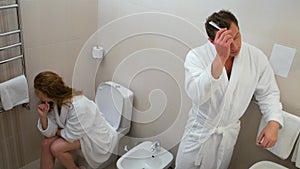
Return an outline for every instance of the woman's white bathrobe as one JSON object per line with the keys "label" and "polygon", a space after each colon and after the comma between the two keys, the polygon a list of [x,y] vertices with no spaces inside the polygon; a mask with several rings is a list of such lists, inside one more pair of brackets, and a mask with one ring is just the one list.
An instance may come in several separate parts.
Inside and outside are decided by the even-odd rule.
{"label": "woman's white bathrobe", "polygon": [[48,114],[48,129],[43,130],[39,119],[38,124],[38,128],[43,135],[47,137],[55,136],[56,132],[58,128],[62,128],[61,133],[62,138],[69,142],[73,142],[80,139],[81,149],[82,153],[88,163],[91,167],[96,168],[101,164],[107,160],[110,156],[117,143],[117,133],[109,124],[104,118],[102,114],[95,103],[84,96],[76,96],[72,98],[72,104],[69,106],[62,106],[60,115],[59,115],[56,104],[54,104],[54,108]]}
{"label": "woman's white bathrobe", "polygon": [[186,91],[193,103],[186,126],[184,135],[179,148],[176,161],[176,169],[188,169],[192,168],[211,169],[227,169],[231,158],[233,149],[237,139],[240,128],[240,124],[239,120],[246,110],[252,98],[253,94],[257,100],[265,121],[273,120],[279,122],[283,127],[282,107],[280,100],[280,94],[275,79],[274,74],[266,56],[258,49],[246,43],[242,43],[241,49],[239,55],[235,57],[229,82],[225,68],[218,79],[214,79],[211,74],[211,64],[216,55],[216,51],[214,45],[209,42],[208,43],[192,50],[188,53],[185,63],[185,85]]}

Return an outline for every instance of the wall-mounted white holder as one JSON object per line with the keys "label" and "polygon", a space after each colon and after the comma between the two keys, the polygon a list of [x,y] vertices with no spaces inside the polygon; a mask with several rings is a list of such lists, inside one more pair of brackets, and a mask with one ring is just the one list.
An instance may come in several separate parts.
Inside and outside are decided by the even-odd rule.
{"label": "wall-mounted white holder", "polygon": [[98,59],[103,59],[104,51],[103,47],[95,46],[94,48],[93,46],[92,53],[93,58]]}

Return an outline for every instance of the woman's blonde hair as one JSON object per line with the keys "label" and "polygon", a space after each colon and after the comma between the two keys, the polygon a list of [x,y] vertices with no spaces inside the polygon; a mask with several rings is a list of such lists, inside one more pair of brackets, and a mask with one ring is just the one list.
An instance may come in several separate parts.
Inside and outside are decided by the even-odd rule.
{"label": "woman's blonde hair", "polygon": [[49,71],[45,71],[40,73],[35,77],[34,82],[34,88],[42,93],[49,98],[54,100],[57,104],[60,107],[65,104],[70,104],[71,98],[74,96],[80,95],[83,93],[80,91],[78,91],[66,85],[65,84],[62,78],[57,74],[53,72]]}

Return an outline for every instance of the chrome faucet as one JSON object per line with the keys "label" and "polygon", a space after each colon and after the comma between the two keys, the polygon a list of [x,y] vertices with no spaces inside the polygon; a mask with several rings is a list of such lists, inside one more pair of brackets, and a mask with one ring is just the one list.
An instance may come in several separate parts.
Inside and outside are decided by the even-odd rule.
{"label": "chrome faucet", "polygon": [[151,151],[155,153],[158,153],[161,149],[161,145],[160,141],[156,141],[152,143],[154,144],[151,145]]}

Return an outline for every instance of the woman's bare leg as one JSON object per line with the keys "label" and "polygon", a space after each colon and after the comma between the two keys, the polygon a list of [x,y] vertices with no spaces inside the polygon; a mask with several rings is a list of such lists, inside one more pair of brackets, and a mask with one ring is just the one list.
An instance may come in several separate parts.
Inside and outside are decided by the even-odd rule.
{"label": "woman's bare leg", "polygon": [[55,162],[55,158],[52,153],[51,154],[50,148],[53,142],[59,138],[60,137],[55,136],[55,137],[46,138],[42,141],[41,154],[40,165],[40,169],[52,169],[54,166]]}
{"label": "woman's bare leg", "polygon": [[53,155],[68,169],[78,169],[78,168],[75,163],[71,153],[69,152],[72,150],[80,149],[80,142],[79,140],[75,141],[72,143],[67,142],[67,141],[62,138],[58,138],[60,139],[55,140],[53,144],[52,144],[50,149]]}

